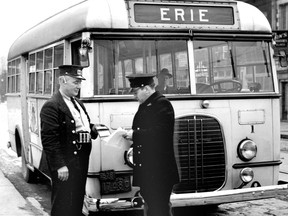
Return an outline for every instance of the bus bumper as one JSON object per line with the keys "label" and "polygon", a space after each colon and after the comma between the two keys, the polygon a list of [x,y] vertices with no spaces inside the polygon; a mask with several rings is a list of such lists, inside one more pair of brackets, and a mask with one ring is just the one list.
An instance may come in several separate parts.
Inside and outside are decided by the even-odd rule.
{"label": "bus bumper", "polygon": [[172,194],[170,199],[173,207],[196,206],[211,205],[215,205],[227,203],[246,201],[253,200],[261,199],[270,198],[280,195],[287,194],[288,190],[288,184],[284,184],[282,185],[265,186],[259,187],[247,188],[228,190],[208,192],[199,193],[179,194]]}
{"label": "bus bumper", "polygon": [[[208,192],[198,193],[176,194],[172,194],[170,200],[172,204],[172,207],[182,207],[195,206],[212,205],[216,205],[228,203],[270,198],[274,197],[278,195],[286,195],[288,191],[288,184],[281,184],[283,185],[278,185],[258,187],[228,190]],[[143,206],[143,200],[139,197],[135,197],[131,199],[106,199],[102,200],[91,198],[85,196],[83,208],[83,213],[87,215],[89,212],[108,211],[116,211],[136,209],[140,210]]]}

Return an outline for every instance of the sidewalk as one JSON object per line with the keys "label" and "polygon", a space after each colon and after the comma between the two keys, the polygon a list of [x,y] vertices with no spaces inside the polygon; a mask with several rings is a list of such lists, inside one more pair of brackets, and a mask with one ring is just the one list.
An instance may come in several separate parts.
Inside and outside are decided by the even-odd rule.
{"label": "sidewalk", "polygon": [[34,198],[28,199],[24,199],[21,194],[17,191],[13,184],[6,178],[1,170],[0,171],[0,216],[44,216],[48,216],[48,214],[42,210],[41,206],[40,205]]}

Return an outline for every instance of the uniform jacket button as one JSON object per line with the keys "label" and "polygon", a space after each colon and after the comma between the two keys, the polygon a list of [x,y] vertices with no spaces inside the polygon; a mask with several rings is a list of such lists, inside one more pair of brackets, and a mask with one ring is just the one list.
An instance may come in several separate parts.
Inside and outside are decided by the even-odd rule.
{"label": "uniform jacket button", "polygon": [[76,141],[71,142],[74,144],[76,144]]}
{"label": "uniform jacket button", "polygon": [[143,166],[141,165],[143,164],[139,164],[139,167]]}
{"label": "uniform jacket button", "polygon": [[71,120],[71,123],[74,123],[74,120]]}
{"label": "uniform jacket button", "polygon": [[74,151],[74,155],[77,155],[77,151]]}
{"label": "uniform jacket button", "polygon": [[75,130],[72,130],[73,135],[75,132]]}

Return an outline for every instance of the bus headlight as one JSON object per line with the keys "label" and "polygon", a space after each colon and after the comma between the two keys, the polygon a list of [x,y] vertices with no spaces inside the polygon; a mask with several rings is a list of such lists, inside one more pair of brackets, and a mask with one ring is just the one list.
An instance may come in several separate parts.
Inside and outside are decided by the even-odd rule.
{"label": "bus headlight", "polygon": [[126,164],[132,168],[134,167],[133,158],[133,149],[131,146],[128,151],[126,151],[125,150],[124,157]]}
{"label": "bus headlight", "polygon": [[252,169],[250,168],[246,168],[242,169],[240,173],[240,177],[243,182],[244,183],[248,183],[252,181],[254,177],[254,173]]}
{"label": "bus headlight", "polygon": [[239,158],[244,161],[249,161],[256,157],[257,152],[257,148],[256,143],[249,139],[244,139],[246,140],[243,140],[239,143],[237,151]]}

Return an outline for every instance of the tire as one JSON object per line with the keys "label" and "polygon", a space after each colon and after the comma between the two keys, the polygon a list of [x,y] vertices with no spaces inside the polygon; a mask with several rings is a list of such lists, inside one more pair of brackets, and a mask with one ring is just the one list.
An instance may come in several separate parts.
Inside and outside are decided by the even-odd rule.
{"label": "tire", "polygon": [[27,161],[25,155],[24,149],[25,148],[21,147],[21,158],[22,156],[21,162],[22,160],[22,165],[21,169],[24,180],[28,183],[34,183],[36,179],[36,173],[35,173],[31,170],[29,169],[27,165]]}

